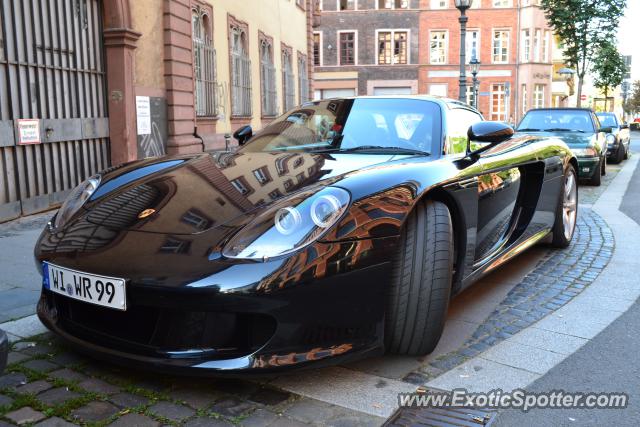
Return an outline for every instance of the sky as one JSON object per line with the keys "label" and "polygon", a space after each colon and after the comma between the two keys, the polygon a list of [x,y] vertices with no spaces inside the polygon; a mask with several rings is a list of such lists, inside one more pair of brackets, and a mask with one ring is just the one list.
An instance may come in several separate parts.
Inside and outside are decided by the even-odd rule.
{"label": "sky", "polygon": [[620,23],[620,29],[618,37],[618,44],[620,52],[624,55],[633,55],[632,62],[632,80],[640,80],[640,5],[640,0],[627,0],[628,6],[624,17]]}

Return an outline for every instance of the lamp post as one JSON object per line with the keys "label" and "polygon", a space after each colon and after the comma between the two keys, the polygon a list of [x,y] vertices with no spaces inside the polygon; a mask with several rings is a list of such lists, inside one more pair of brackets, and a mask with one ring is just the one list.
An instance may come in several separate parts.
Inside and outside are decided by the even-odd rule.
{"label": "lamp post", "polygon": [[558,74],[562,76],[566,80],[568,88],[569,88],[569,96],[573,95],[572,94],[572,88],[570,84],[570,81],[575,73],[576,73],[573,69],[565,67],[558,70]]}
{"label": "lamp post", "polygon": [[478,110],[478,85],[479,81],[477,77],[481,63],[477,58],[476,55],[475,49],[474,49],[470,63],[470,68],[473,79],[472,81],[474,98],[473,99],[473,107]]}
{"label": "lamp post", "polygon": [[466,101],[466,26],[468,19],[465,11],[471,7],[473,0],[455,0],[455,5],[461,14],[459,20],[461,29],[460,48],[460,67],[459,90],[459,99],[462,103]]}

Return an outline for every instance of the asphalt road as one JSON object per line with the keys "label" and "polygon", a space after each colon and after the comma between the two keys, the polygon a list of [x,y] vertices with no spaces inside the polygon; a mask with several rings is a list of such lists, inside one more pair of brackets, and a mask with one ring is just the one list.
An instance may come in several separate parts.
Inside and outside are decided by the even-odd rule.
{"label": "asphalt road", "polygon": [[[565,426],[640,426],[640,337],[640,301],[636,302],[631,308],[591,341],[530,386],[527,390],[537,392],[548,392],[554,390],[562,390],[576,392],[626,392],[630,397],[627,409],[590,410],[581,409],[546,409],[532,410],[526,413],[514,410],[505,411],[498,417],[497,424],[501,426],[537,426],[542,425]],[[640,225],[640,165],[634,173],[632,180],[625,195],[621,210]],[[640,153],[640,135],[636,132],[632,146],[634,153]],[[629,272],[634,275],[639,272]]]}

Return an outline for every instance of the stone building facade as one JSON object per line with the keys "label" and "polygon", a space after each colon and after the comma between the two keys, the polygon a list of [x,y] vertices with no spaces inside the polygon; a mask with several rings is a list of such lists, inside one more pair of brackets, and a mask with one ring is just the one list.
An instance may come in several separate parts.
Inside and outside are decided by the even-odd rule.
{"label": "stone building facade", "polygon": [[[412,94],[433,94],[457,99],[459,94],[460,14],[451,0],[322,0],[320,25],[314,30],[315,98],[344,95]],[[471,60],[474,53],[481,64],[478,93],[478,109],[490,120],[517,122],[529,108],[551,105],[553,71],[552,48],[552,34],[537,0],[474,0],[468,14],[466,53],[467,62]],[[471,75],[469,71],[467,101],[472,104],[475,93],[471,89]],[[351,36],[354,40],[355,58],[345,63],[351,48]],[[390,65],[385,57],[389,44],[392,52]],[[406,33],[406,50],[402,42]]]}

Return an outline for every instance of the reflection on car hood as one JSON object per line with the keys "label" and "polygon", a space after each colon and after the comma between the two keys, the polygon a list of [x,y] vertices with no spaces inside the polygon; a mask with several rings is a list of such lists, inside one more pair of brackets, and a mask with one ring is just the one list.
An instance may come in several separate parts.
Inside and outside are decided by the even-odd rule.
{"label": "reflection on car hood", "polygon": [[529,134],[534,135],[538,137],[555,137],[563,141],[571,148],[587,148],[595,142],[595,133],[565,132],[521,132],[517,135]]}
{"label": "reflection on car hood", "polygon": [[[222,225],[302,188],[319,184],[329,185],[348,173],[407,156],[372,154],[357,154],[271,153],[257,152],[237,153],[222,152],[202,154],[190,157],[170,157],[131,163],[108,171],[103,176],[101,186],[85,207],[84,218],[92,223],[116,230],[133,229],[146,232],[180,234],[194,234]],[[148,218],[138,219],[139,214],[146,209],[156,210]]]}

